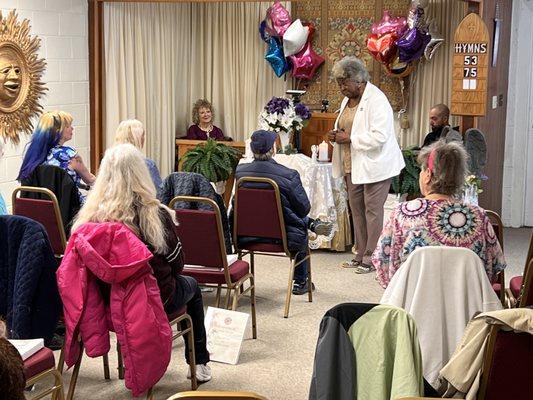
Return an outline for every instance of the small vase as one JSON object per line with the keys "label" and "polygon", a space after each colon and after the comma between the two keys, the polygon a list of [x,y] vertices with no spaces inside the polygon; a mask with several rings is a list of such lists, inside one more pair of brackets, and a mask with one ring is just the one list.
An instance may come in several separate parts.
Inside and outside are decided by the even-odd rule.
{"label": "small vase", "polygon": [[283,152],[288,144],[289,145],[291,143],[292,131],[290,132],[281,131],[278,133],[278,137],[279,136],[282,149]]}

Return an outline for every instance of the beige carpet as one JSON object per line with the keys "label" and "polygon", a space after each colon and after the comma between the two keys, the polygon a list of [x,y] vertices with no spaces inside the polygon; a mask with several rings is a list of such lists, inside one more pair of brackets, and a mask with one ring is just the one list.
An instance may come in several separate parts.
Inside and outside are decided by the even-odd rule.
{"label": "beige carpet", "polygon": [[[284,259],[257,256],[256,267],[258,339],[245,339],[238,365],[227,365],[212,362],[213,380],[200,386],[200,390],[245,390],[254,391],[272,400],[301,399],[307,398],[319,325],[323,314],[330,308],[342,302],[378,302],[383,291],[374,279],[374,274],[358,275],[351,270],[338,267],[340,262],[351,256],[348,252],[343,254],[318,251],[312,254],[313,278],[317,288],[313,303],[307,303],[307,296],[293,296],[289,319],[283,319],[283,306],[288,274],[288,262]],[[132,397],[122,381],[118,381],[116,367],[116,351],[110,352],[111,381],[104,381],[101,359],[83,358],[75,398],[87,400],[96,399],[128,399]],[[187,367],[183,355],[183,343],[180,339],[174,346],[171,363],[165,376],[155,387],[155,399],[165,399],[174,393],[190,389],[190,383],[186,378]],[[521,273],[527,249],[529,229],[506,229],[506,253],[511,267],[506,278]],[[214,305],[213,293],[204,293],[204,305]],[[238,311],[249,312],[249,302],[242,299]],[[70,370],[64,374],[68,384],[70,376]]]}

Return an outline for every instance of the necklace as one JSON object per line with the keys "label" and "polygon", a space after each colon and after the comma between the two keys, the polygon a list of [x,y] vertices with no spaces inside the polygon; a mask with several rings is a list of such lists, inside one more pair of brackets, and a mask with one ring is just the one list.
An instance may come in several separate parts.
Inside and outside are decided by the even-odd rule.
{"label": "necklace", "polygon": [[200,129],[208,134],[211,132],[212,132],[213,128],[213,124],[210,124],[205,128],[200,125],[199,124]]}

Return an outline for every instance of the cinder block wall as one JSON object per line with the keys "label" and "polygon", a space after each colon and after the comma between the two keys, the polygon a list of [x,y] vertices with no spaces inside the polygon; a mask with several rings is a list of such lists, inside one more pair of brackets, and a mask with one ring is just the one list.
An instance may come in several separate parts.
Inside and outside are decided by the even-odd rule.
{"label": "cinder block wall", "polygon": [[[3,15],[15,8],[20,19],[28,18],[31,26],[31,33],[41,38],[40,57],[45,58],[47,65],[44,78],[48,90],[41,103],[45,110],[61,109],[72,114],[74,118],[74,138],[66,144],[76,148],[86,164],[89,165],[89,94],[88,67],[87,0],[2,0],[0,4]],[[0,190],[9,208],[11,204],[11,193],[19,183],[15,180],[21,165],[24,148],[30,137],[23,137],[19,146],[6,145],[4,155],[0,162]]]}

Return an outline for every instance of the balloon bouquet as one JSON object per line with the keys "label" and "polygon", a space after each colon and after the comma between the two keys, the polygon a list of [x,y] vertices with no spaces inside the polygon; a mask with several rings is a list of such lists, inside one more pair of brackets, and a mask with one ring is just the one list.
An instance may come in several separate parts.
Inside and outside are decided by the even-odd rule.
{"label": "balloon bouquet", "polygon": [[371,33],[367,39],[367,49],[374,58],[383,65],[389,75],[399,78],[404,78],[411,73],[417,61],[424,55],[427,60],[431,60],[437,49],[444,41],[443,37],[438,33],[434,20],[429,25],[424,19],[424,9],[428,4],[428,0],[413,0],[407,17],[392,17],[388,11],[384,9],[382,19],[371,26]]}
{"label": "balloon bouquet", "polygon": [[292,21],[289,13],[279,1],[276,1],[267,11],[265,20],[260,23],[259,30],[262,40],[268,43],[268,48],[265,58],[269,63],[273,69],[277,77],[283,76],[292,67],[291,75],[298,79],[304,79],[308,80],[312,79],[319,67],[325,60],[312,49],[312,39],[315,29],[311,23],[303,23],[298,19]]}

